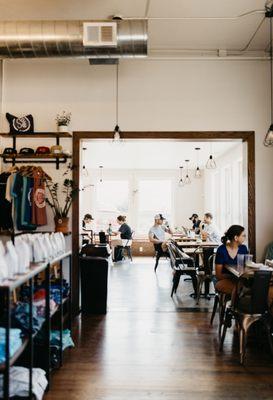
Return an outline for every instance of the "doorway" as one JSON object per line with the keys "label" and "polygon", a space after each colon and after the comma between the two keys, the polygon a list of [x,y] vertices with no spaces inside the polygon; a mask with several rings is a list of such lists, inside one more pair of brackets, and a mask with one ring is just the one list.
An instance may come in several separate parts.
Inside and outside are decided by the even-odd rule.
{"label": "doorway", "polygon": [[[255,165],[254,132],[127,132],[122,135],[126,142],[130,143],[134,141],[152,141],[154,148],[163,142],[167,143],[172,142],[216,142],[223,141],[228,142],[237,141],[243,144],[245,171],[246,202],[248,211],[246,217],[246,225],[248,229],[248,243],[252,253],[255,254]],[[81,187],[80,170],[81,150],[83,142],[105,141],[110,142],[113,136],[113,132],[75,132],[73,136],[73,179],[77,187]],[[77,258],[79,243],[80,198],[79,194],[73,201],[72,235],[74,260],[73,267],[73,278],[74,286],[72,289],[73,312],[77,314],[79,307],[79,272]],[[135,214],[133,218],[140,235],[141,229],[144,231],[147,223],[145,214],[150,210],[146,210],[141,201],[141,193],[144,193],[146,188],[156,182],[154,178],[147,179],[147,177],[138,179],[138,183],[134,190],[136,190],[138,199],[137,215]],[[224,201],[226,211],[224,217],[226,225],[229,220],[230,216],[232,196],[236,195],[232,190],[230,169],[226,168],[224,172],[224,180],[230,185],[231,189],[230,195],[216,201],[214,205],[215,212]],[[216,170],[210,182],[212,194],[219,186],[219,179],[222,179]],[[104,190],[110,190],[113,182],[109,182],[108,188],[104,185]],[[101,200],[106,195],[102,190],[100,196]],[[169,214],[173,212],[171,204]],[[243,168],[242,164],[237,166]],[[103,211],[106,207],[101,207]],[[101,217],[103,221],[103,215]]]}

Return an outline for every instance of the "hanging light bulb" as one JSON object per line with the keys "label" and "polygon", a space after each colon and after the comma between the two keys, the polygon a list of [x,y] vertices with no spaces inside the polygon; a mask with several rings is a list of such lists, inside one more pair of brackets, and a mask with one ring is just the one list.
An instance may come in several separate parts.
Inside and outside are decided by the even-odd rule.
{"label": "hanging light bulb", "polygon": [[116,69],[116,124],[113,133],[113,137],[112,142],[116,144],[122,144],[121,133],[118,122],[119,118],[119,65],[117,62]]}
{"label": "hanging light bulb", "polygon": [[85,165],[83,165],[82,170],[82,176],[84,177],[88,177],[89,175],[89,173]]}
{"label": "hanging light bulb", "polygon": [[189,171],[188,164],[190,160],[185,160],[187,166],[187,170],[186,175],[184,182],[186,184],[190,184],[191,182],[190,176],[189,175]]}
{"label": "hanging light bulb", "polygon": [[113,142],[119,142],[121,141],[120,130],[118,125],[116,125],[114,131]]}
{"label": "hanging light bulb", "polygon": [[199,165],[199,156],[198,151],[202,150],[199,148],[195,148],[195,149],[197,153],[197,166],[195,172],[195,178],[199,179],[199,177],[200,179],[202,175]]}
{"label": "hanging light bulb", "polygon": [[195,178],[199,179],[200,177],[201,179],[202,175],[201,171],[199,167],[197,167],[195,173]]}
{"label": "hanging light bulb", "polygon": [[183,177],[183,166],[178,167],[180,168],[180,178],[178,184],[180,187],[183,187],[185,183]]}
{"label": "hanging light bulb", "polygon": [[99,166],[100,174],[99,182],[102,183],[103,181],[103,166]]}
{"label": "hanging light bulb", "polygon": [[264,141],[264,145],[267,147],[272,147],[273,145],[273,125],[272,123],[265,137]]}
{"label": "hanging light bulb", "polygon": [[209,169],[215,169],[217,166],[212,154],[212,142],[210,145],[210,155],[208,160],[206,164],[206,168]]}
{"label": "hanging light bulb", "polygon": [[84,153],[87,149],[86,147],[82,147],[82,163],[83,161],[82,170],[82,176],[84,177],[88,177],[89,175],[88,169],[87,169],[85,164],[84,161]]}
{"label": "hanging light bulb", "polygon": [[270,18],[270,35],[269,39],[270,45],[270,76],[271,104],[270,102],[271,108],[271,124],[268,130],[264,139],[264,145],[267,147],[273,147],[273,78],[272,73],[273,75],[272,64],[273,60],[272,41],[272,25],[273,9],[273,5],[268,5],[268,8],[266,8],[266,17]]}

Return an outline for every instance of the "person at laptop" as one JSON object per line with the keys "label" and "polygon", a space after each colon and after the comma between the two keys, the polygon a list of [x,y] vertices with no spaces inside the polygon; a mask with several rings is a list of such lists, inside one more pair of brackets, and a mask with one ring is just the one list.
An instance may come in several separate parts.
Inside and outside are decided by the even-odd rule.
{"label": "person at laptop", "polygon": [[92,221],[94,220],[91,214],[85,214],[85,215],[82,221],[82,226],[83,230],[92,230]]}
{"label": "person at laptop", "polygon": [[173,232],[169,226],[169,225],[166,220],[161,213],[154,216],[154,225],[150,228],[149,233],[149,239],[152,244],[153,242],[156,251],[160,251],[164,253],[167,251],[166,238],[166,233],[173,234]]}
{"label": "person at laptop", "polygon": [[189,219],[191,220],[193,225],[192,226],[192,230],[195,231],[196,234],[199,234],[200,233],[200,229],[201,221],[198,216],[198,214],[194,213]]}
{"label": "person at laptop", "polygon": [[131,228],[126,222],[126,216],[119,215],[117,218],[117,222],[120,226],[117,232],[113,231],[111,232],[111,236],[117,236],[121,237],[116,239],[111,240],[111,246],[113,253],[114,258],[115,256],[115,247],[120,246],[124,247],[129,246],[131,246],[132,242],[132,236],[133,232]]}
{"label": "person at laptop", "polygon": [[82,233],[83,244],[86,244],[90,242],[93,243],[93,230],[92,221],[94,220],[91,214],[88,213],[87,215],[86,213],[82,221],[82,229],[84,233]]}

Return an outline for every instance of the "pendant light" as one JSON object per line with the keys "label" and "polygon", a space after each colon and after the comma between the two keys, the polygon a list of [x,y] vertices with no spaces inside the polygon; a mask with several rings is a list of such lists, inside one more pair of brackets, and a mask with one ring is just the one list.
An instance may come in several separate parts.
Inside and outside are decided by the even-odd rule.
{"label": "pendant light", "polygon": [[83,162],[82,169],[82,176],[84,177],[88,177],[89,175],[88,169],[86,167],[85,163],[85,159],[84,154],[87,149],[86,147],[82,147],[82,164]]}
{"label": "pendant light", "polygon": [[209,169],[216,169],[216,163],[213,157],[212,152],[212,142],[210,145],[210,155],[208,160],[206,164],[206,168]]}
{"label": "pendant light", "polygon": [[99,172],[100,170],[99,174],[100,178],[99,177],[99,182],[102,183],[103,181],[103,166],[99,166]]}
{"label": "pendant light", "polygon": [[190,184],[191,182],[191,180],[189,176],[189,169],[188,167],[190,160],[185,160],[187,167],[185,168],[187,168],[186,172],[186,176],[184,182],[186,184]]}
{"label": "pendant light", "polygon": [[121,143],[121,132],[119,126],[118,120],[119,114],[119,63],[117,63],[116,66],[116,123],[113,134],[113,142],[118,144]]}
{"label": "pendant light", "polygon": [[266,11],[265,16],[269,18],[270,20],[270,38],[269,36],[270,44],[270,97],[271,117],[271,123],[266,135],[264,139],[264,145],[267,147],[273,147],[273,78],[272,73],[273,75],[272,68],[273,55],[272,52],[272,25],[273,9],[273,5],[271,5],[271,7],[266,8]]}
{"label": "pendant light", "polygon": [[178,184],[180,187],[183,187],[185,184],[183,177],[183,166],[181,166],[179,167],[180,173],[180,178]]}
{"label": "pendant light", "polygon": [[197,156],[197,164],[195,172],[195,178],[200,179],[202,175],[199,165],[199,151],[202,149],[198,148],[195,148]]}

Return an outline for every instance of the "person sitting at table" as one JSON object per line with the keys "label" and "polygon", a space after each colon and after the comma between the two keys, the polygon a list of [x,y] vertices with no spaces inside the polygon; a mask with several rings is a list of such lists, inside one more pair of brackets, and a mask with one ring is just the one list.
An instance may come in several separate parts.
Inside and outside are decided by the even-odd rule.
{"label": "person sitting at table", "polygon": [[213,215],[209,212],[204,214],[204,223],[201,228],[201,231],[202,239],[208,241],[218,243],[220,244],[221,242],[221,236],[218,229],[214,223],[213,222]]}
{"label": "person sitting at table", "polygon": [[92,221],[94,220],[91,214],[88,213],[87,215],[86,213],[82,221],[82,230],[87,232],[83,234],[82,235],[82,240],[83,238],[82,244],[87,244],[91,241],[92,244],[93,242],[93,236]]}
{"label": "person sitting at table", "polygon": [[150,228],[149,233],[149,238],[150,242],[154,244],[156,251],[162,251],[163,253],[167,251],[166,238],[166,233],[173,234],[173,232],[166,221],[162,214],[156,214],[154,218],[154,225]]}
{"label": "person sitting at table", "polygon": [[192,226],[192,230],[195,231],[196,234],[199,234],[200,230],[201,221],[198,216],[198,214],[194,213],[189,219],[191,220],[193,225]]}
{"label": "person sitting at table", "polygon": [[236,286],[236,278],[224,267],[227,265],[237,265],[237,257],[239,253],[243,255],[248,254],[248,249],[243,243],[245,242],[246,236],[244,227],[237,225],[232,225],[226,232],[222,239],[222,245],[218,247],[215,260],[215,269],[217,282],[215,286],[216,290],[222,293],[226,294],[231,295]]}
{"label": "person sitting at table", "polygon": [[166,238],[166,233],[173,234],[173,232],[166,221],[162,214],[157,214],[154,218],[154,224],[150,229],[148,234],[150,243],[153,243],[156,253],[156,261],[154,269],[155,273],[156,272],[160,257],[165,256],[163,255],[168,256],[168,250]]}
{"label": "person sitting at table", "polygon": [[117,222],[120,226],[117,232],[111,232],[111,235],[114,236],[120,235],[121,240],[128,241],[132,239],[132,230],[128,224],[126,222],[126,216],[119,215],[117,218]]}
{"label": "person sitting at table", "polygon": [[[118,246],[127,247],[128,245],[128,249],[131,246],[132,242],[132,234],[133,232],[131,228],[126,222],[126,216],[119,215],[117,218],[117,222],[120,226],[117,232],[111,231],[111,236],[116,236],[120,235],[120,239],[117,239],[111,240],[111,246],[113,254],[114,260],[115,258],[115,247]],[[130,259],[131,257],[131,252],[130,254]]]}

